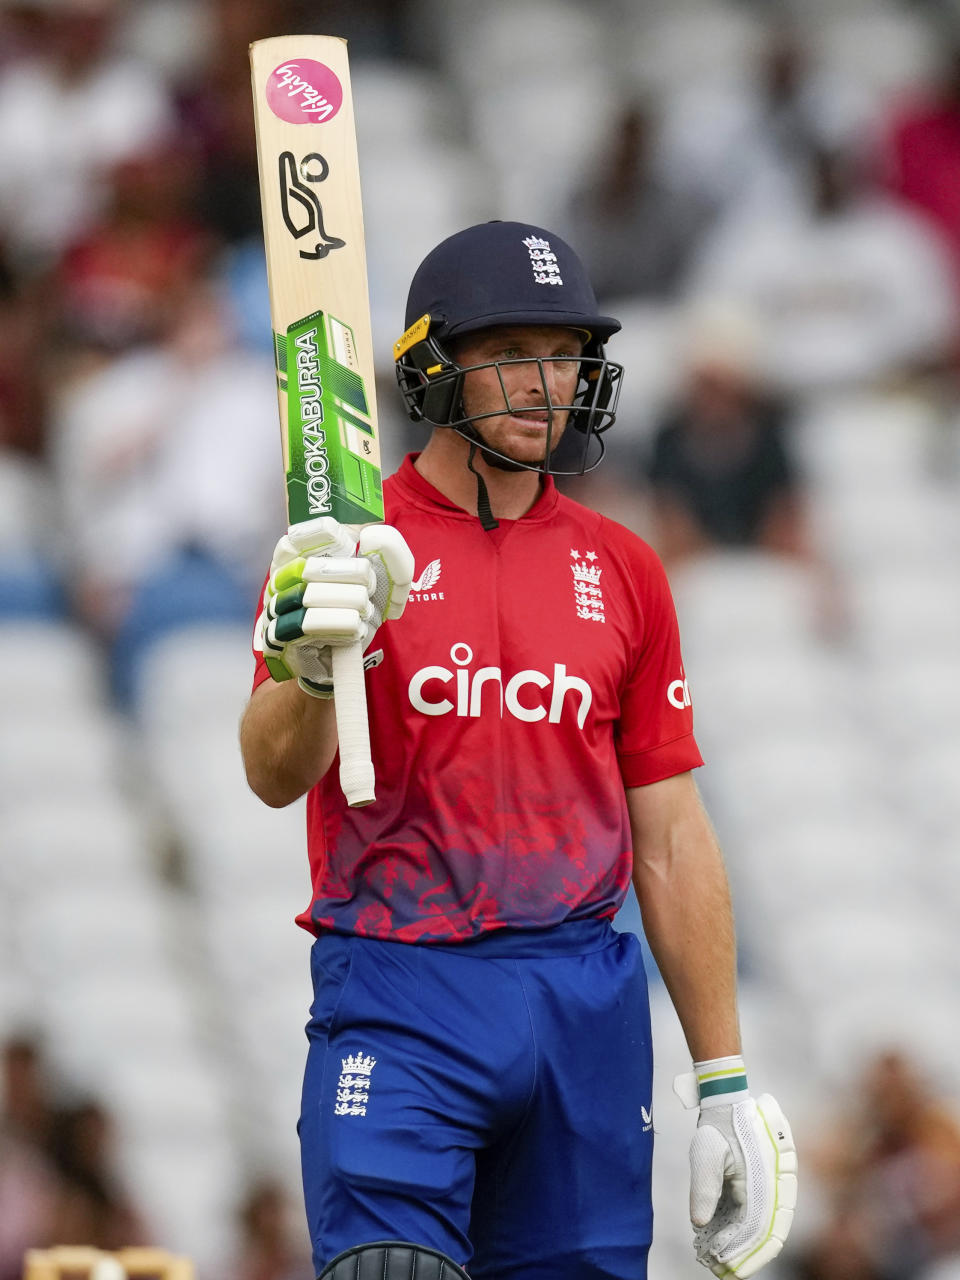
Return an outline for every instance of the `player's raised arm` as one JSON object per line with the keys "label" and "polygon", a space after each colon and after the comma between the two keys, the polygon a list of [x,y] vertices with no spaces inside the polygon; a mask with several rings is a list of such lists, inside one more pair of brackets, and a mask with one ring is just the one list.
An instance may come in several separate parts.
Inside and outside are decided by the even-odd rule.
{"label": "player's raised arm", "polygon": [[282,808],[298,799],[320,780],[331,766],[337,751],[336,719],[332,703],[311,698],[294,682],[279,685],[269,680],[258,686],[251,696],[240,723],[240,746],[248,784],[258,798],[271,807]]}
{"label": "player's raised arm", "polygon": [[[272,678],[253,693],[241,724],[241,748],[248,781],[255,793],[271,807],[282,807],[301,797],[327,772],[337,751],[338,735],[334,709],[333,650],[357,644],[366,654],[382,621],[402,615],[414,572],[413,558],[400,532],[388,525],[374,525],[362,530],[358,545],[350,532],[328,517],[290,527],[275,549],[254,640],[254,649],[261,653]],[[378,653],[365,656],[364,667],[377,665]]]}

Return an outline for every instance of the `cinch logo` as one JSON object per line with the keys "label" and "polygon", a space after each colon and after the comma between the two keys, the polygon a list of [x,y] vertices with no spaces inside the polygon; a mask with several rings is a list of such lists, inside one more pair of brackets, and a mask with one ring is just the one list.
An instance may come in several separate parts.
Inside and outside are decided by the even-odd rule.
{"label": "cinch logo", "polygon": [[[592,689],[584,679],[568,675],[565,664],[555,663],[552,677],[535,670],[522,670],[505,682],[500,667],[485,666],[472,672],[468,670],[474,656],[470,646],[461,642],[453,645],[449,654],[456,670],[437,665],[426,666],[417,671],[409,681],[408,694],[411,705],[425,716],[442,716],[452,712],[462,718],[479,718],[483,709],[485,687],[487,707],[496,706],[501,719],[505,712],[521,721],[559,723],[570,698],[570,705],[576,716],[578,728],[582,729],[592,703]],[[548,700],[531,691],[551,689]]]}
{"label": "cinch logo", "polygon": [[692,705],[688,684],[684,678],[673,682],[668,686],[667,695],[668,700],[673,707],[681,710]]}

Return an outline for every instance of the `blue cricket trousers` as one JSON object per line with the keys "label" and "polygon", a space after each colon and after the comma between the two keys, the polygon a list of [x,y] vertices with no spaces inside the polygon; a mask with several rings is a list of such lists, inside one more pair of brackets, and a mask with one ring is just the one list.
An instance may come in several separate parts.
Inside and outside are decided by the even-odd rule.
{"label": "blue cricket trousers", "polygon": [[652,1061],[647,990],[639,942],[633,934],[617,933],[606,921],[589,920],[535,933],[498,934],[458,946],[412,945],[326,933],[311,949],[314,993],[299,1132],[307,1213],[317,1272],[339,1251],[363,1242],[396,1238],[432,1246],[467,1268],[474,1280],[645,1280],[651,1235]]}

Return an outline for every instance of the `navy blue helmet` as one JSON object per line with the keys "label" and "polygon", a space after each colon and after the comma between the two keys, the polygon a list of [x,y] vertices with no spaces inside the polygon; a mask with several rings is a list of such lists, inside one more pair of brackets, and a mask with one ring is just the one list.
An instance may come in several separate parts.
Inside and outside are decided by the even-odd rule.
{"label": "navy blue helmet", "polygon": [[490,366],[460,366],[455,355],[457,338],[499,326],[555,326],[580,330],[584,339],[578,388],[572,404],[550,406],[568,412],[568,422],[579,434],[579,447],[548,455],[533,469],[560,474],[580,474],[595,467],[604,453],[601,435],[614,422],[622,367],[606,359],[603,343],[622,326],[616,319],[599,314],[594,291],[581,261],[571,247],[554,233],[525,223],[493,221],[467,228],[443,241],[423,261],[411,282],[406,309],[406,331],[393,347],[399,384],[410,418],[435,426],[448,426],[487,449],[481,435],[482,421],[466,418],[462,402],[463,378],[468,369]]}

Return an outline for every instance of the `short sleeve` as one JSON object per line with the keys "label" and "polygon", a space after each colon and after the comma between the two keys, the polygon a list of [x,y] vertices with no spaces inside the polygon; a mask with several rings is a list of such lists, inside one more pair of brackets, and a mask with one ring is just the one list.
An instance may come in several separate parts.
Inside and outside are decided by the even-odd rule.
{"label": "short sleeve", "polygon": [[251,689],[251,694],[265,681],[271,677],[263,656],[262,650],[257,647],[257,637],[256,632],[260,614],[262,612],[264,595],[268,578],[265,578],[258,600],[256,614],[251,632],[251,648],[255,663],[254,671]]}
{"label": "short sleeve", "polygon": [[663,566],[650,549],[641,571],[637,603],[640,616],[640,637],[638,654],[621,696],[621,709],[616,738],[617,755],[625,787],[646,785],[702,765],[703,760],[694,737],[692,706],[682,656],[676,610]]}

